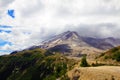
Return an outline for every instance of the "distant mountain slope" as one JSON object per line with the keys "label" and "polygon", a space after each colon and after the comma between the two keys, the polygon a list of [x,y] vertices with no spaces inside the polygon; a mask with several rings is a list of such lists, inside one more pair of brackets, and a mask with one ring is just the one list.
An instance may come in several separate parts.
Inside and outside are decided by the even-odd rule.
{"label": "distant mountain slope", "polygon": [[[113,41],[112,42],[111,38],[104,38],[102,39],[98,38],[84,37],[83,36],[83,40],[90,45],[96,48],[104,50],[109,49],[115,46],[117,46],[115,42],[117,40]],[[120,44],[120,39],[119,42],[118,44]]]}
{"label": "distant mountain slope", "polygon": [[56,51],[56,49],[64,54],[69,54],[73,56],[77,56],[81,54],[88,54],[97,53],[101,52],[101,50],[92,46],[86,42],[84,40],[82,36],[81,38],[80,34],[79,36],[77,32],[72,31],[69,31],[65,32],[54,37],[46,41],[44,41],[42,46],[41,47],[41,48],[45,48],[53,51]]}
{"label": "distant mountain slope", "polygon": [[33,46],[27,49],[30,50],[37,48],[42,48],[54,51],[54,50],[57,51],[62,52],[63,54],[65,53],[66,55],[66,53],[71,55],[76,56],[80,54],[89,54],[100,53],[104,50],[110,49],[116,46],[120,45],[120,39],[112,38],[113,37],[105,38],[97,38],[81,36],[76,32],[74,31],[69,31],[62,33],[51,38],[42,42],[42,45],[37,46]]}
{"label": "distant mountain slope", "polygon": [[81,39],[81,38],[76,32],[72,31],[68,31],[66,32],[65,32],[52,38],[51,39],[44,42],[43,41],[44,45],[45,47],[46,45],[46,48],[52,47],[59,44],[68,44],[72,46],[82,46],[80,47],[85,46],[90,46],[85,42]]}

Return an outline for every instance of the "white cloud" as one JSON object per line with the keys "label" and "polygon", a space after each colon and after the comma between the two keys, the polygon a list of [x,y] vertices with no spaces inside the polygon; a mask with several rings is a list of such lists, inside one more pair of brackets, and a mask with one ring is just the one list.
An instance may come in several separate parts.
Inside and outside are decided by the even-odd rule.
{"label": "white cloud", "polygon": [[[66,30],[70,30],[69,29],[78,31],[79,33],[83,33],[80,35],[95,36],[102,36],[106,37],[109,36],[113,36],[118,37],[120,34],[118,31],[120,28],[120,23],[119,25],[120,17],[120,0],[63,0],[30,0],[32,1],[28,0],[0,0],[0,24],[3,25],[8,25],[13,26],[12,31],[11,33],[0,33],[0,38],[12,42],[13,44],[12,46],[7,46],[6,49],[9,47],[12,49],[10,50],[22,49],[32,45],[35,44],[39,43],[48,36],[58,34]],[[8,9],[14,9],[15,11],[15,19],[13,19],[6,14]],[[110,27],[113,23],[114,25],[115,26]],[[102,24],[106,24],[106,25],[105,25],[99,26]],[[118,32],[115,34],[116,30]],[[109,25],[107,25],[109,23],[111,24]],[[98,30],[99,28],[99,31],[95,31]],[[84,31],[89,31],[87,32]]]}

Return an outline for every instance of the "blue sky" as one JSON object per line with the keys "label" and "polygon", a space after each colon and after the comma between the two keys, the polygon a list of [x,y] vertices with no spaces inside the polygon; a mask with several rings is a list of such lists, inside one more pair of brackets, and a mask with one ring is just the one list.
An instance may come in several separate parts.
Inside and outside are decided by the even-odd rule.
{"label": "blue sky", "polygon": [[0,50],[0,54],[1,53],[0,55],[5,55],[11,53],[13,51],[11,50]]}
{"label": "blue sky", "polygon": [[0,33],[4,32],[6,33],[10,33],[13,32],[9,29],[13,28],[11,26],[1,25],[0,26]]}
{"label": "blue sky", "polygon": [[68,30],[76,31],[82,36],[102,37],[113,37],[120,38],[120,31],[119,33],[120,27],[120,0],[30,0],[0,0],[0,49],[0,54],[9,54],[9,50],[12,51],[17,50],[21,50],[28,47],[34,45],[38,45],[42,43],[40,42],[51,36],[53,36]]}
{"label": "blue sky", "polygon": [[0,46],[3,46],[7,44],[10,45],[12,45],[12,43],[7,41],[5,41],[1,39],[0,40]]}
{"label": "blue sky", "polygon": [[[12,43],[7,41],[5,41],[1,39],[0,40],[0,47],[2,47],[6,45],[12,46]],[[11,53],[13,51],[9,49],[6,49],[8,50],[2,49],[0,51],[1,54],[0,55],[2,55],[6,53]]]}
{"label": "blue sky", "polygon": [[0,28],[12,28],[12,26],[0,25]]}
{"label": "blue sky", "polygon": [[[0,26],[0,34],[4,33],[9,34],[13,31],[9,30],[12,28],[11,26],[1,25]],[[12,42],[10,42],[1,38],[0,39],[0,47],[1,47],[3,47],[7,45],[12,46]],[[3,48],[4,49],[1,48],[0,51],[1,54],[8,53],[10,53],[12,50],[7,49],[7,50]]]}
{"label": "blue sky", "polygon": [[0,28],[0,33],[4,32],[9,33],[12,31],[8,30],[1,30]]}
{"label": "blue sky", "polygon": [[7,13],[11,18],[15,18],[15,11],[12,9],[7,11],[9,12]]}

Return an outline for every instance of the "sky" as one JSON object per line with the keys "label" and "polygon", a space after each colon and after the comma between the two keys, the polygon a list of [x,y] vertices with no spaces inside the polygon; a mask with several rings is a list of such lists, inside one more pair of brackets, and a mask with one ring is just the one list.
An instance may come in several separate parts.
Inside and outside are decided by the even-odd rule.
{"label": "sky", "polygon": [[29,47],[33,45],[38,45],[42,41],[50,37],[58,34],[68,30],[76,31],[82,36],[101,37],[113,37],[120,38],[120,31],[119,33],[120,27],[120,0],[0,0],[0,55],[7,54],[15,50],[21,50]]}

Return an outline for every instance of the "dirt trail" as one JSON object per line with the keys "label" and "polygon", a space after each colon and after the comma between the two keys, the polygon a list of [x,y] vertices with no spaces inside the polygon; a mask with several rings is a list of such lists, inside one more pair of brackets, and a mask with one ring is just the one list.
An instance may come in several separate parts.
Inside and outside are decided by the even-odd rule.
{"label": "dirt trail", "polygon": [[107,66],[93,67],[80,67],[76,66],[74,69],[68,72],[68,76],[72,79],[70,80],[120,80],[120,67],[116,66]]}

